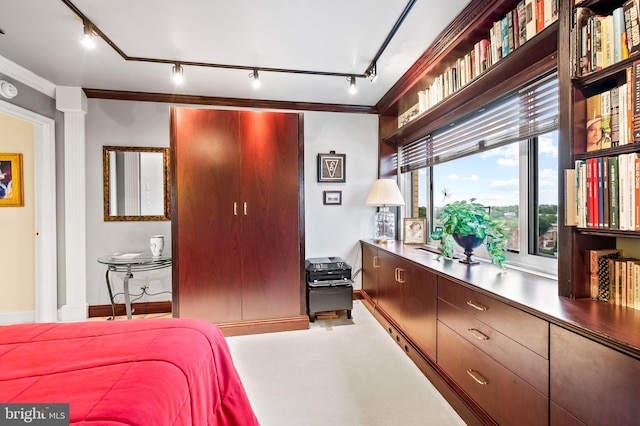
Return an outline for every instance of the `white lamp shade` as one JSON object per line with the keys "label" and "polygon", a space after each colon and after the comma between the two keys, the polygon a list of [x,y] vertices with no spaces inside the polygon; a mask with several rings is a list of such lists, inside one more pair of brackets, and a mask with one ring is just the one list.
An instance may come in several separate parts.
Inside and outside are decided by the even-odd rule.
{"label": "white lamp shade", "polygon": [[377,206],[401,206],[406,205],[396,182],[394,179],[377,179],[374,183],[370,191],[366,200],[366,205]]}

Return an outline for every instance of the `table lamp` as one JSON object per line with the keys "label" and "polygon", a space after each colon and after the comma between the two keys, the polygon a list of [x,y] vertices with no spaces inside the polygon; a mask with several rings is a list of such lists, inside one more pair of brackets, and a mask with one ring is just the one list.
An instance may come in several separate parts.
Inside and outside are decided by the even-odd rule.
{"label": "table lamp", "polygon": [[395,216],[393,212],[389,211],[388,206],[401,206],[405,205],[404,201],[396,182],[394,179],[377,179],[373,184],[366,200],[366,205],[377,206],[381,207],[375,215],[374,222],[374,241],[380,243],[384,242],[386,243],[395,241]]}

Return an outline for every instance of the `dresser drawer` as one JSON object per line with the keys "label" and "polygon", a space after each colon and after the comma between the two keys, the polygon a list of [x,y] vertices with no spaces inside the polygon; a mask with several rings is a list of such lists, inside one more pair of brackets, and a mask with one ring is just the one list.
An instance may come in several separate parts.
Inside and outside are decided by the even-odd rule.
{"label": "dresser drawer", "polygon": [[438,306],[438,319],[470,343],[503,365],[523,379],[543,394],[548,396],[549,376],[549,364],[548,360],[524,346],[492,328],[470,315],[462,312],[447,302],[439,299]]}
{"label": "dresser drawer", "polygon": [[547,359],[549,351],[548,343],[549,335],[549,326],[547,322],[492,298],[439,276],[438,281],[438,298],[447,302],[461,311],[470,315]]}
{"label": "dresser drawer", "polygon": [[444,324],[438,320],[438,346],[437,351],[438,365],[479,405],[498,423],[502,425],[548,425],[549,399],[502,365],[468,342]]}

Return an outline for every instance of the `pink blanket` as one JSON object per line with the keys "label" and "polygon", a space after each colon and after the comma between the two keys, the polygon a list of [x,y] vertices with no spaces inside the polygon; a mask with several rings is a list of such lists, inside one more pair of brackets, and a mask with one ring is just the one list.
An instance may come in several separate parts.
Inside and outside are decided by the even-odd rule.
{"label": "pink blanket", "polygon": [[69,403],[71,424],[113,425],[252,425],[258,424],[232,360],[226,341],[217,326],[200,320],[167,318],[122,321],[28,324],[0,326],[0,403]]}

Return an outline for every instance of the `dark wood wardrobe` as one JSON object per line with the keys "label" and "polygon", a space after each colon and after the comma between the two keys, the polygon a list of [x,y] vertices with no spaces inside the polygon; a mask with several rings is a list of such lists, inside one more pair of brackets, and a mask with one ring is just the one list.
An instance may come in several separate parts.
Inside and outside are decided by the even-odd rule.
{"label": "dark wood wardrobe", "polygon": [[217,324],[229,335],[308,328],[304,281],[303,148],[303,114],[290,113],[202,109],[171,107],[172,243],[173,269],[173,315],[177,317],[197,317]]}

